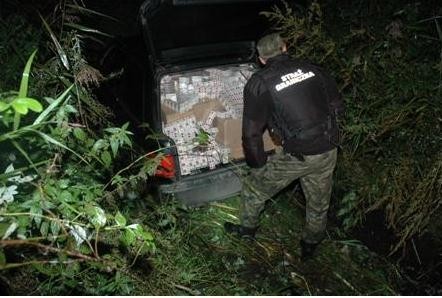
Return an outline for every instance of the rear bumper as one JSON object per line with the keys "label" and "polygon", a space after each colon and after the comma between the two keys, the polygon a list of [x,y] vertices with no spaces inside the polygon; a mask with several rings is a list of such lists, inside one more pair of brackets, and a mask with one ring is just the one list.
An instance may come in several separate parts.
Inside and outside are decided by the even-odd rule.
{"label": "rear bumper", "polygon": [[176,198],[184,203],[184,204],[193,206],[202,204],[213,201],[222,200],[240,193],[242,185],[238,169],[242,165],[236,165],[228,167],[194,175],[187,176],[176,182],[169,184],[163,184],[159,186],[160,192],[164,194],[174,194]]}

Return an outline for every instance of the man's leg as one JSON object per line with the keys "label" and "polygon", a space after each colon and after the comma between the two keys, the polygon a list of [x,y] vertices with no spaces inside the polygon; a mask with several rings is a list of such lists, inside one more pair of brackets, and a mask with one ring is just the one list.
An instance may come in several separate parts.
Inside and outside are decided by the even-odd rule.
{"label": "man's leg", "polygon": [[254,237],[258,226],[259,215],[264,208],[265,202],[269,198],[267,194],[262,192],[256,188],[256,184],[263,172],[263,168],[259,169],[250,169],[250,173],[245,177],[243,179],[243,185],[241,194],[240,211],[240,225],[235,224],[227,221],[224,225],[226,231],[244,237]]}
{"label": "man's leg", "polygon": [[245,227],[252,228],[256,228],[259,223],[259,214],[263,211],[266,201],[271,198],[271,194],[269,194],[269,190],[274,186],[274,179],[267,180],[266,185],[259,185],[260,181],[265,173],[265,167],[260,169],[252,169],[248,177],[243,180],[243,186],[241,195],[240,216],[241,225]]}
{"label": "man's leg", "polygon": [[302,243],[306,248],[310,243],[313,249],[325,237],[325,233],[327,221],[327,214],[329,206],[333,180],[333,172],[336,164],[337,150],[335,149],[320,155],[306,157],[315,169],[312,173],[305,176],[300,179],[302,188],[306,198],[306,215],[305,226],[302,235]]}
{"label": "man's leg", "polygon": [[279,153],[270,157],[267,163],[264,167],[257,169],[251,169],[251,173],[243,179],[243,188],[241,196],[241,203],[240,212],[241,226],[250,229],[256,229],[259,223],[259,214],[263,211],[266,201],[271,198],[277,193],[293,181],[303,175],[309,170],[307,165],[303,162],[292,156],[283,153]]}

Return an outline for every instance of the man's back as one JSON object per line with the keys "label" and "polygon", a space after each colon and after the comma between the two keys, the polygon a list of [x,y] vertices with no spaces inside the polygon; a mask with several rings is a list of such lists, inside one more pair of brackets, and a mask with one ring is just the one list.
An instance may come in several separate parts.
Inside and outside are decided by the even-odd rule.
{"label": "man's back", "polygon": [[[258,118],[266,119],[267,123],[284,142],[284,150],[288,152],[299,153],[308,155],[319,154],[336,147],[338,132],[334,115],[335,107],[342,105],[340,96],[333,79],[325,73],[323,69],[307,62],[290,58],[286,55],[282,54],[268,60],[265,67],[256,73],[250,80],[246,86],[245,95],[245,117],[251,114],[248,110],[264,115]],[[261,110],[251,107],[253,105],[260,105]],[[271,111],[264,111],[261,109],[269,109]],[[257,116],[252,114],[252,118]]]}

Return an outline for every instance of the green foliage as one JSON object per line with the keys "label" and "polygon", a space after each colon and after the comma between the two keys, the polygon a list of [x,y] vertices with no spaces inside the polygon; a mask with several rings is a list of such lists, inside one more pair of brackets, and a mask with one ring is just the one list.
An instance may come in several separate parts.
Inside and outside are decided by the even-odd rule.
{"label": "green foliage", "polygon": [[[33,132],[42,137],[39,141],[43,144],[47,142],[60,147],[56,150],[67,149],[71,152],[75,153],[73,159],[77,156],[83,161],[94,162],[93,157],[97,154],[105,152],[111,147],[114,159],[116,158],[119,150],[125,145],[131,146],[131,141],[128,136],[133,134],[127,130],[128,123],[121,128],[105,128],[106,135],[104,138],[96,140],[88,136],[86,132],[77,127],[60,127],[56,125],[51,127],[50,123],[58,123],[52,119],[45,120],[51,116],[49,112],[53,112],[52,118],[56,118],[57,114],[55,110],[67,93],[65,91],[58,99],[52,100],[52,104],[36,119],[32,125],[24,126],[3,135],[0,141],[4,142],[13,141],[20,136],[23,140],[20,141],[25,143],[26,139],[25,133]],[[27,200],[23,206],[25,209],[32,205],[34,208],[32,213],[41,215],[43,210],[38,208],[52,209],[57,207],[57,203],[68,207],[65,211],[72,211],[77,216],[81,209],[89,215],[89,219],[94,226],[102,227],[106,223],[104,211],[101,208],[81,205],[97,201],[97,199],[103,196],[102,184],[97,181],[95,183],[74,185],[72,181],[81,181],[81,177],[77,177],[79,169],[72,165],[67,161],[69,167],[64,174],[63,179],[55,179],[50,175],[44,175],[39,173],[43,180],[39,191],[34,192],[34,196],[33,200]],[[47,127],[52,128],[52,133],[58,130],[64,130],[67,135],[67,137],[79,143],[71,143],[79,148],[83,146],[85,157],[83,158],[73,150],[67,147],[63,142],[67,143],[67,140],[59,140],[43,132]],[[6,170],[1,182],[26,183],[31,181],[35,178],[30,176],[21,177],[23,170],[15,171],[12,163]],[[87,172],[92,170],[92,164],[88,163],[86,168],[81,170]],[[16,193],[15,188],[8,192],[10,198]],[[12,201],[12,199],[6,198],[7,194],[3,192],[4,201]],[[6,109],[2,111],[6,115],[9,111]],[[36,221],[40,226],[41,217]],[[74,202],[80,205],[68,205]],[[4,123],[5,127],[8,127],[8,123]],[[64,105],[69,105],[67,100]],[[6,117],[1,117],[6,122]],[[39,205],[44,202],[44,207]],[[100,158],[95,160],[101,162]],[[51,203],[53,198],[54,204]]]}
{"label": "green foliage", "polygon": [[281,32],[282,36],[286,41],[289,48],[296,57],[308,59],[312,60],[318,63],[336,59],[336,43],[326,33],[324,29],[323,14],[322,10],[319,4],[315,1],[307,8],[303,11],[295,10],[289,6],[287,2],[283,1],[285,7],[282,9],[275,7],[273,11],[267,12],[262,12],[274,25],[274,30]]}
{"label": "green foliage", "polygon": [[[117,159],[132,148],[131,133],[128,129],[128,123],[120,127],[107,127],[94,132],[76,121],[80,115],[77,100],[87,92],[77,83],[70,84],[68,79],[62,81],[65,87],[56,98],[44,97],[46,103],[28,97],[28,80],[35,51],[30,57],[23,73],[20,91],[5,93],[0,100],[0,128],[2,132],[0,140],[2,160],[0,165],[4,172],[0,177],[0,244],[2,248],[0,255],[0,271],[30,265],[40,273],[41,284],[37,291],[48,294],[75,293],[97,295],[121,293],[128,295],[133,289],[133,279],[124,271],[131,266],[138,257],[152,254],[155,250],[153,235],[142,225],[125,218],[116,208],[108,205],[113,190],[105,188],[114,171]],[[106,245],[114,247],[111,251],[101,248]],[[30,251],[19,247],[36,248]],[[138,163],[133,162],[130,167],[137,167]],[[37,114],[28,114],[29,109]],[[135,180],[138,175],[131,175]],[[119,176],[129,181],[125,176]]]}
{"label": "green foliage", "polygon": [[209,140],[210,134],[204,130],[205,129],[200,128],[198,133],[194,141],[198,143],[198,145],[202,146],[206,146],[209,142]]}
{"label": "green foliage", "polygon": [[81,270],[81,266],[77,263],[71,263],[73,264],[61,265],[56,264],[49,266],[33,265],[33,268],[42,274],[49,277],[49,278],[39,285],[38,291],[51,295],[56,295],[60,293],[68,293],[72,295],[86,294],[89,295],[112,295],[119,292],[122,295],[130,295],[134,288],[132,280],[127,276],[118,271],[109,273],[104,270],[102,272],[95,270]]}
{"label": "green foliage", "polygon": [[392,254],[407,244],[414,236],[418,235],[427,229],[432,220],[438,216],[438,211],[442,205],[442,199],[439,197],[442,192],[442,156],[439,156],[432,165],[421,174],[415,175],[412,169],[413,166],[409,159],[404,158],[398,168],[390,172],[391,181],[395,186],[390,188],[377,200],[370,206],[370,210],[385,208],[388,227],[395,231],[398,238],[397,242],[391,249]]}
{"label": "green foliage", "polygon": [[[30,109],[35,112],[41,112],[43,108],[40,102],[32,98],[27,97],[28,89],[28,84],[29,80],[30,70],[36,51],[34,51],[29,58],[24,69],[20,86],[17,97],[8,98],[4,99],[0,98],[0,112],[8,113],[10,108],[15,113],[14,118],[13,126],[13,130],[17,130],[20,123],[20,119],[21,115],[26,115]],[[4,125],[8,125],[8,121],[4,121]],[[2,119],[5,117],[1,117]]]}
{"label": "green foliage", "polygon": [[362,221],[362,218],[357,218],[352,214],[359,214],[356,208],[358,207],[358,197],[354,191],[350,191],[349,193],[345,194],[343,198],[340,201],[340,208],[336,214],[337,218],[342,220],[342,227],[344,231],[348,231]]}
{"label": "green foliage", "polygon": [[[354,241],[339,242],[328,239],[322,244],[315,259],[309,262],[301,262],[298,243],[300,239],[305,213],[297,206],[292,194],[283,193],[269,203],[263,214],[256,240],[239,239],[224,232],[222,224],[226,221],[238,221],[240,201],[238,197],[196,208],[186,208],[173,201],[159,205],[149,206],[153,211],[145,215],[145,222],[155,230],[157,253],[150,258],[155,268],[144,282],[144,292],[153,295],[321,295],[338,293],[342,295],[367,294],[374,292],[390,295],[395,293],[392,281],[387,277],[391,266],[379,262],[379,257],[372,253],[363,245]],[[142,209],[131,212],[143,213]]]}
{"label": "green foliage", "polygon": [[[348,222],[353,224],[360,223],[367,212],[377,209],[385,210],[388,225],[395,231],[398,237],[398,243],[392,248],[392,252],[407,244],[407,240],[424,232],[428,224],[418,218],[429,218],[437,214],[441,198],[433,192],[427,193],[426,200],[422,200],[418,186],[432,181],[432,187],[438,188],[436,181],[427,179],[428,175],[439,161],[438,153],[441,139],[437,137],[439,128],[440,100],[433,94],[440,84],[440,77],[435,66],[437,51],[428,51],[429,41],[421,37],[419,42],[411,36],[421,36],[421,32],[430,29],[419,25],[416,29],[411,26],[416,20],[401,20],[383,24],[388,32],[380,37],[382,30],[373,31],[366,27],[345,37],[342,41],[341,50],[348,57],[354,57],[350,60],[341,60],[348,66],[340,72],[345,74],[343,87],[346,95],[347,113],[343,127],[345,153],[338,169],[338,175],[342,180],[338,182],[338,188],[355,191],[359,194],[359,201],[348,215]],[[401,212],[410,208],[406,206],[415,206],[407,212],[401,214],[402,224],[397,224],[399,215],[392,216],[390,211]],[[409,164],[405,176],[403,171],[397,171],[397,167],[405,162]],[[414,13],[406,6],[409,19]],[[397,199],[398,194],[406,195],[407,199]],[[364,42],[368,39],[374,40],[370,45]],[[435,210],[422,207],[427,206],[435,206]],[[405,191],[410,186],[414,191]],[[436,43],[433,48],[441,47]],[[417,66],[411,68],[411,63]],[[407,162],[411,157],[412,163]]]}

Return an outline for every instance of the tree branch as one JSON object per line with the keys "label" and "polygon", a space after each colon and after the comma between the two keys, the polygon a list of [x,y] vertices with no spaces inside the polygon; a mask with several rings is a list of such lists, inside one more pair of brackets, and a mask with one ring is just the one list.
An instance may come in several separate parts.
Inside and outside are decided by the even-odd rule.
{"label": "tree branch", "polygon": [[12,246],[25,246],[25,245],[37,247],[44,250],[56,253],[63,253],[72,257],[74,257],[85,260],[90,261],[100,262],[101,260],[97,258],[74,251],[61,249],[39,243],[26,240],[0,240],[0,245],[1,247]]}

